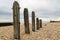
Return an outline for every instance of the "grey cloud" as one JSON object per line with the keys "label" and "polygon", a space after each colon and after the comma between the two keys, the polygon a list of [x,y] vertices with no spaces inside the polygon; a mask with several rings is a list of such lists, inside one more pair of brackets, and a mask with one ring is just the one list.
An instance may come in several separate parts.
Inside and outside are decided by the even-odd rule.
{"label": "grey cloud", "polygon": [[[17,0],[19,3],[21,8],[22,8],[20,9],[21,11],[20,11],[20,17],[22,20],[24,17],[23,17],[23,9],[24,9],[24,7],[27,7],[29,11],[29,17],[31,17],[31,13],[32,11],[35,11],[36,17],[41,17],[41,18],[57,18],[57,17],[60,17],[60,0],[28,0],[28,1],[27,0],[22,0],[20,1],[20,0]],[[0,0],[0,3],[1,5],[0,5],[0,11],[2,11],[2,12],[0,12],[0,15],[2,15],[3,14],[3,15],[10,15],[11,14],[12,15],[12,9],[11,9],[13,5],[13,2],[14,0],[11,0],[9,1],[9,0],[2,0],[2,1]],[[2,2],[5,1],[5,2]],[[41,1],[43,1],[41,2]],[[3,12],[5,12],[3,13]],[[2,14],[1,13],[2,13]],[[5,14],[4,14],[5,13]]]}

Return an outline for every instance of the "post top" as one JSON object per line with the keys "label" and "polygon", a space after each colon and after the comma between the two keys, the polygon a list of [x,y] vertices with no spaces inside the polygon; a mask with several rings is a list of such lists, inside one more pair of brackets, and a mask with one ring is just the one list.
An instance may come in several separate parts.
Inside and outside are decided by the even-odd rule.
{"label": "post top", "polygon": [[16,1],[14,1],[13,6],[13,8],[18,6],[19,8],[19,3]]}
{"label": "post top", "polygon": [[20,4],[16,1],[14,1],[13,5],[15,5],[15,4],[19,5]]}
{"label": "post top", "polygon": [[36,12],[32,11],[33,14]]}
{"label": "post top", "polygon": [[24,8],[24,10],[29,10],[26,8]]}
{"label": "post top", "polygon": [[24,8],[24,12],[28,12],[28,9],[26,8]]}

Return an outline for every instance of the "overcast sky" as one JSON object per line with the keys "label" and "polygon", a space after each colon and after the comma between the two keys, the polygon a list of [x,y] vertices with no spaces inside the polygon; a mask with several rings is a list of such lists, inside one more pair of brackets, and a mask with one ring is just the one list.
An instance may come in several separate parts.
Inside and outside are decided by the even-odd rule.
{"label": "overcast sky", "polygon": [[19,3],[21,8],[20,11],[20,18],[22,22],[23,19],[23,12],[24,8],[28,8],[29,12],[29,18],[31,21],[31,12],[34,11],[35,11],[36,17],[37,17],[43,20],[43,21],[56,20],[60,20],[60,0],[0,0],[0,22],[12,22],[13,20],[12,16],[13,17],[12,13],[13,15],[12,10],[13,3],[14,1],[18,1],[18,3]]}

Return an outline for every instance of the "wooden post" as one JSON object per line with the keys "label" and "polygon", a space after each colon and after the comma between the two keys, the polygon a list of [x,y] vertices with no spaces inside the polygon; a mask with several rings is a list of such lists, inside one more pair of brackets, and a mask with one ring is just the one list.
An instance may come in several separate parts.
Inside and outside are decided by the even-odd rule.
{"label": "wooden post", "polygon": [[20,13],[19,15],[19,9],[20,9],[19,5],[17,1],[16,0],[13,4],[13,20],[14,32],[14,40],[20,40],[20,15],[19,17]]}
{"label": "wooden post", "polygon": [[38,31],[39,29],[39,20],[40,19],[36,18],[36,25]]}
{"label": "wooden post", "polygon": [[26,34],[30,34],[29,23],[28,11],[28,9],[26,8],[24,8],[24,19],[25,31]]}
{"label": "wooden post", "polygon": [[40,19],[40,28],[42,28],[42,19]]}
{"label": "wooden post", "polygon": [[36,12],[32,11],[32,31],[35,31],[35,13]]}

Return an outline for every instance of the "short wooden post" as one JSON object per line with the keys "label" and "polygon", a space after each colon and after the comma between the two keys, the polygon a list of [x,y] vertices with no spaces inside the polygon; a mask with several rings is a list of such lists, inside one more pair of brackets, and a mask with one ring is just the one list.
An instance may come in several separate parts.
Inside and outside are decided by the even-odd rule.
{"label": "short wooden post", "polygon": [[35,31],[35,13],[36,12],[32,11],[32,31]]}
{"label": "short wooden post", "polygon": [[42,28],[42,19],[40,19],[40,28]]}
{"label": "short wooden post", "polygon": [[28,9],[26,8],[24,8],[24,19],[25,31],[26,34],[30,34],[29,23],[28,11]]}
{"label": "short wooden post", "polygon": [[14,40],[20,40],[20,17],[19,14],[20,16],[19,12],[20,6],[19,8],[19,4],[16,0],[13,4],[13,20],[14,32]]}
{"label": "short wooden post", "polygon": [[38,31],[39,29],[39,20],[40,19],[36,18],[36,25]]}

